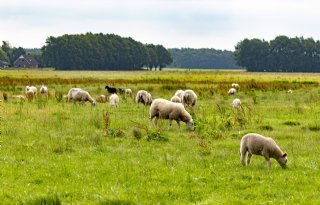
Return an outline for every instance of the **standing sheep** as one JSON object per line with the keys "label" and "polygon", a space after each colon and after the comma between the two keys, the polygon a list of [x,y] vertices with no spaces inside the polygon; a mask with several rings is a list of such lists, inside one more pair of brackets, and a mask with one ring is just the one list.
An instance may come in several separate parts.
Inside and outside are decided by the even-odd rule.
{"label": "standing sheep", "polygon": [[228,92],[228,95],[232,95],[236,94],[236,89],[234,88],[230,88]]}
{"label": "standing sheep", "polygon": [[182,103],[182,102],[181,98],[175,95],[175,96],[172,97],[170,101],[173,102],[178,103]]}
{"label": "standing sheep", "polygon": [[68,102],[71,102],[71,100],[76,101],[81,101],[85,106],[85,102],[88,101],[93,105],[91,106],[95,106],[96,104],[95,100],[92,98],[88,92],[79,88],[71,88],[68,93]]}
{"label": "standing sheep", "polygon": [[125,95],[130,97],[131,99],[132,97],[132,90],[130,89],[125,89]]}
{"label": "standing sheep", "polygon": [[[250,160],[253,154],[258,155],[264,156],[264,157],[267,162],[269,168],[271,168],[271,165],[270,158],[273,158],[277,160],[280,165],[284,168],[287,162],[287,154],[282,152],[282,151],[276,143],[272,138],[268,138],[258,134],[254,133],[250,133],[248,134],[247,134],[242,137],[240,147],[241,161],[244,166],[248,166],[250,164]],[[247,151],[248,153],[247,159],[246,160],[246,155]]]}
{"label": "standing sheep", "polygon": [[172,124],[172,120],[176,121],[180,130],[180,121],[182,121],[186,123],[189,129],[189,130],[193,131],[194,129],[194,125],[193,120],[191,116],[185,109],[183,105],[179,103],[175,103],[164,99],[155,99],[152,103],[150,109],[150,119],[149,117],[150,122],[150,126],[152,126],[152,121],[155,116],[156,118],[156,125],[158,119],[169,119],[169,128],[170,128]]}
{"label": "standing sheep", "polygon": [[138,106],[140,102],[141,103],[145,105],[151,105],[152,101],[152,99],[151,94],[144,90],[139,90],[137,93],[136,97],[136,101],[138,104]]}
{"label": "standing sheep", "polygon": [[196,104],[197,100],[197,96],[193,90],[187,89],[189,90],[185,90],[183,95],[182,102],[185,106],[194,107]]}
{"label": "standing sheep", "polygon": [[40,93],[43,97],[44,96],[48,98],[48,87],[44,85],[42,85],[40,89]]}
{"label": "standing sheep", "polygon": [[117,94],[112,94],[109,98],[109,103],[112,107],[113,106],[117,107],[119,103],[119,98]]}
{"label": "standing sheep", "polygon": [[111,87],[107,85],[106,87],[105,85],[105,88],[110,94],[117,93],[117,88],[113,87]]}
{"label": "standing sheep", "polygon": [[290,89],[286,92],[289,93],[291,94],[293,91]]}
{"label": "standing sheep", "polygon": [[26,86],[26,95],[28,91],[31,90],[33,91],[35,98],[37,94],[37,88],[34,86]]}
{"label": "standing sheep", "polygon": [[241,108],[241,103],[240,99],[236,98],[237,99],[234,99],[232,103],[232,107],[237,109]]}

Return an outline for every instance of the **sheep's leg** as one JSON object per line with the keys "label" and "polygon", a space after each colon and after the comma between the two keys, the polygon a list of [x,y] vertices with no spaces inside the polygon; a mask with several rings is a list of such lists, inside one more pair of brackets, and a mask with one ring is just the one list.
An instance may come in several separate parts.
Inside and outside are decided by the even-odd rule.
{"label": "sheep's leg", "polygon": [[172,123],[172,119],[169,119],[169,125],[168,130],[170,130]]}
{"label": "sheep's leg", "polygon": [[249,151],[247,157],[247,167],[250,163],[250,162],[252,155]]}
{"label": "sheep's leg", "polygon": [[177,121],[178,127],[179,127],[179,131],[181,131],[180,121]]}
{"label": "sheep's leg", "polygon": [[242,152],[241,150],[241,154],[240,152],[241,156],[240,159],[242,163],[243,166],[247,166],[246,161],[246,157],[247,151]]}
{"label": "sheep's leg", "polygon": [[268,156],[264,156],[267,163],[269,169],[271,169],[272,168],[270,158]]}

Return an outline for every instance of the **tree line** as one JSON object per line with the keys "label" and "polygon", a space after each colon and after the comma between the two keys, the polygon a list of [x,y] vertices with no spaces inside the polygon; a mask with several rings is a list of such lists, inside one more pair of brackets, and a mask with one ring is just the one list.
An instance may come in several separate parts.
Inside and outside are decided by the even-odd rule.
{"label": "tree line", "polygon": [[131,38],[124,38],[114,34],[99,34],[85,33],[87,34],[73,35],[65,35],[58,37],[49,37],[46,41],[46,45],[41,48],[42,52],[42,60],[45,67],[53,67],[57,69],[70,70],[134,70],[141,69],[145,67],[151,70],[156,69],[162,70],[165,66],[170,64],[172,60],[170,53],[161,45],[143,44]]}
{"label": "tree line", "polygon": [[26,54],[26,52],[24,48],[20,47],[16,48],[17,47],[11,47],[8,41],[2,41],[2,46],[0,48],[0,60],[3,61],[7,62],[12,65],[13,65],[14,61],[21,55]]}
{"label": "tree line", "polygon": [[172,56],[173,62],[168,67],[181,68],[190,68],[213,69],[240,69],[241,67],[237,65],[235,61],[233,51],[211,49],[209,48],[196,49],[190,48],[182,48],[180,49],[176,48],[168,49]]}
{"label": "tree line", "polygon": [[236,45],[234,54],[237,64],[241,66],[246,67],[248,71],[285,72],[320,72],[320,42],[316,41],[312,38],[306,38],[300,37],[290,38],[286,36],[277,36],[276,38],[268,42],[268,41],[257,39],[245,39],[241,41]]}

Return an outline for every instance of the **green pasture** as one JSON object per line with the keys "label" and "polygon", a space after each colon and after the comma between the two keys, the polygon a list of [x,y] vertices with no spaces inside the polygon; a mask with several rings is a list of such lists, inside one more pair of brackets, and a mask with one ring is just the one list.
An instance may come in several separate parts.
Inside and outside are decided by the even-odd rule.
{"label": "green pasture", "polygon": [[[0,70],[0,129],[0,204],[315,204],[319,203],[320,172],[320,98],[320,74],[282,73],[250,73],[242,71],[138,71],[79,71],[29,70]],[[119,108],[110,107],[108,103],[99,103],[94,108],[89,104],[67,103],[61,96],[66,94],[71,87],[79,87],[88,91],[95,98],[101,94],[107,94],[104,85],[133,89],[134,93],[141,89],[149,91],[154,98],[170,99],[178,89],[193,89],[198,95],[197,107],[188,110],[194,118],[196,130],[190,133],[182,122],[180,131],[176,123],[168,131],[168,121],[162,120],[157,128],[150,128],[148,119],[149,107],[139,106],[132,99],[121,95]],[[243,167],[240,160],[239,152],[240,140],[243,135],[250,132],[254,132],[274,138],[283,151],[288,152],[288,166],[284,170],[273,158],[271,171],[262,157],[254,155],[250,166]],[[13,98],[17,95],[25,95],[25,85],[35,85],[39,88],[43,83],[49,87],[49,99],[39,96],[32,103]],[[235,96],[228,96],[227,92],[233,82],[237,82],[242,86]],[[234,98],[240,98],[242,102],[242,110],[236,110],[230,106]],[[9,98],[4,101],[3,92]],[[287,93],[287,89],[292,89],[293,93]]]}

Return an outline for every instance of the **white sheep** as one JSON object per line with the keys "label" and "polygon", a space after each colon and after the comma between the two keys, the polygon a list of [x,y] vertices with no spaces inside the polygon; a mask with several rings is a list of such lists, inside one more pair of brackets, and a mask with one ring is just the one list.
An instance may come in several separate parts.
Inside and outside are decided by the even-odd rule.
{"label": "white sheep", "polygon": [[119,103],[119,99],[118,95],[114,93],[115,94],[112,94],[109,98],[109,103],[112,107],[113,106],[117,107]]}
{"label": "white sheep", "polygon": [[230,88],[228,91],[228,95],[232,95],[236,94],[236,89],[234,88]]}
{"label": "white sheep", "polygon": [[131,97],[132,97],[132,90],[130,89],[125,89],[125,95]]}
{"label": "white sheep", "polygon": [[68,93],[68,102],[71,102],[71,100],[76,101],[81,101],[85,106],[85,102],[88,101],[93,105],[91,106],[95,106],[96,104],[95,100],[92,98],[88,92],[79,88],[71,88]]}
{"label": "white sheep", "polygon": [[241,108],[241,102],[239,98],[235,98],[237,99],[234,99],[232,103],[232,107],[237,109]]}
{"label": "white sheep", "polygon": [[172,102],[178,103],[182,103],[182,102],[181,98],[175,95],[176,96],[174,96],[169,100]]}
{"label": "white sheep", "polygon": [[108,98],[104,95],[102,94],[98,96],[96,100],[97,102],[101,103],[105,103],[107,99]]}
{"label": "white sheep", "polygon": [[189,90],[185,90],[182,98],[182,102],[185,106],[194,107],[196,104],[197,100],[197,96],[193,90],[187,89]]}
{"label": "white sheep", "polygon": [[40,89],[40,93],[43,97],[44,96],[48,98],[48,87],[44,85],[42,85]]}
{"label": "white sheep", "polygon": [[293,92],[290,88],[287,92],[291,94]]}
{"label": "white sheep", "polygon": [[178,90],[175,92],[175,96],[178,96],[182,101],[183,97],[185,91],[182,90]]}
{"label": "white sheep", "polygon": [[176,103],[163,99],[155,99],[152,103],[150,109],[150,113],[149,111],[150,116],[149,121],[150,119],[150,125],[152,128],[152,121],[155,116],[156,118],[156,125],[159,118],[162,119],[169,119],[169,128],[170,128],[172,124],[172,120],[176,121],[180,130],[180,121],[182,121],[186,123],[189,129],[189,130],[193,131],[194,129],[194,125],[193,120],[190,114],[185,110],[184,106],[180,103]]}
{"label": "white sheep", "polygon": [[15,95],[17,96],[13,96],[13,98],[23,101],[24,101],[26,97],[23,95]]}
{"label": "white sheep", "polygon": [[[240,147],[241,161],[244,166],[248,166],[250,164],[250,160],[253,154],[258,155],[264,156],[264,157],[267,162],[269,168],[271,168],[271,165],[270,158],[273,158],[277,160],[279,164],[284,168],[287,162],[287,154],[282,152],[282,151],[276,143],[272,138],[268,138],[258,134],[254,133],[250,133],[245,135],[244,135],[241,140]],[[247,151],[248,153],[247,159],[246,160],[246,155]]]}
{"label": "white sheep", "polygon": [[138,104],[138,106],[140,102],[141,103],[145,105],[151,105],[152,101],[152,99],[151,94],[144,90],[139,90],[137,93],[136,97],[136,101]]}
{"label": "white sheep", "polygon": [[37,92],[37,88],[34,86],[26,86],[26,95],[28,91],[31,90],[32,90],[36,98]]}
{"label": "white sheep", "polygon": [[232,83],[232,85],[231,86],[236,89],[240,89],[240,85],[237,83]]}

